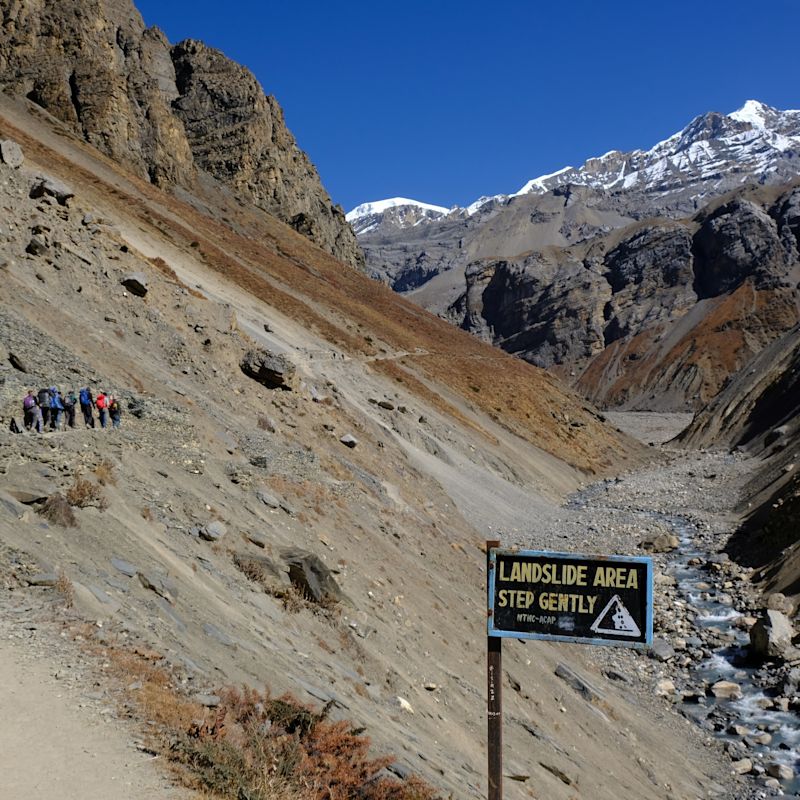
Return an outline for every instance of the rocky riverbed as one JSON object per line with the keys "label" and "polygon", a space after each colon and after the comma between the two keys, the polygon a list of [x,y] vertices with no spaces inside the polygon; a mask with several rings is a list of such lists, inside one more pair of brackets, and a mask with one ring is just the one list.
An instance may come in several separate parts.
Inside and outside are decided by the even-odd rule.
{"label": "rocky riverbed", "polygon": [[[655,642],[647,654],[614,648],[593,648],[592,658],[598,662],[606,675],[629,685],[631,691],[697,722],[703,743],[709,747],[723,747],[739,783],[739,798],[756,798],[787,795],[800,791],[800,780],[795,776],[800,764],[800,693],[800,653],[791,645],[793,604],[781,595],[763,597],[754,585],[752,571],[729,560],[724,548],[738,521],[734,513],[743,484],[754,468],[749,458],[742,453],[681,451],[664,444],[655,463],[642,470],[589,485],[569,499],[555,525],[554,540],[566,550],[630,554],[652,553],[655,563]],[[653,415],[615,415],[615,423],[646,440],[664,441],[684,421],[678,417],[656,420]]]}

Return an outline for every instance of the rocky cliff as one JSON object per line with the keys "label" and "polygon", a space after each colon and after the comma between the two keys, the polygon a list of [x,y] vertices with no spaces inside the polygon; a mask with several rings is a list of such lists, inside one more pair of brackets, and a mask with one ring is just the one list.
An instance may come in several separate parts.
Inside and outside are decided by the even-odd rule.
{"label": "rocky cliff", "polygon": [[684,221],[652,220],[567,248],[550,247],[515,259],[485,259],[471,263],[465,270],[466,289],[449,308],[449,316],[464,328],[539,366],[551,367],[575,380],[579,388],[596,403],[640,408],[693,409],[710,400],[730,376],[766,344],[794,325],[798,318],[796,288],[798,275],[797,220],[799,188],[777,194],[737,193]]}
{"label": "rocky cliff", "polygon": [[796,468],[797,450],[800,440],[800,326],[796,326],[760,352],[745,368],[736,373],[711,403],[697,414],[691,424],[678,438],[677,443],[688,448],[719,446],[741,449],[759,456],[759,468],[744,487],[740,511],[746,514],[745,522],[732,539],[729,551],[743,562],[761,568],[756,575],[767,591],[795,592],[800,584],[800,538],[797,531],[800,518],[800,475]]}
{"label": "rocky cliff", "polygon": [[160,30],[146,27],[130,0],[97,0],[54,2],[50,0],[14,0],[4,5],[0,35],[0,90],[31,100],[103,152],[154,183],[202,192],[197,171],[205,172],[257,206],[281,219],[331,254],[353,266],[363,267],[363,256],[341,208],[332,203],[308,157],[297,146],[275,98],[266,96],[252,74],[219,52],[191,40],[172,48]]}

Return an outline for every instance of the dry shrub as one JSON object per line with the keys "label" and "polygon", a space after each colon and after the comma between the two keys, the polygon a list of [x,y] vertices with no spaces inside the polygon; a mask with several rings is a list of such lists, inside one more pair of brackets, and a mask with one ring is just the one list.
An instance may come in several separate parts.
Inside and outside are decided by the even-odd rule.
{"label": "dry shrub", "polygon": [[246,555],[237,553],[233,557],[234,564],[251,581],[259,584],[264,588],[268,590],[271,584],[270,576],[264,566],[264,564],[257,559]]}
{"label": "dry shrub", "polygon": [[92,471],[100,484],[104,486],[109,485],[113,486],[117,484],[117,480],[114,471],[114,466],[109,460],[104,460]]}
{"label": "dry shrub", "polygon": [[416,778],[401,781],[381,775],[393,758],[369,758],[370,741],[346,721],[332,722],[326,719],[331,703],[318,712],[286,694],[280,698],[246,688],[222,690],[220,706],[207,712],[171,741],[167,755],[183,768],[184,782],[191,787],[209,792],[212,796],[264,800],[287,798],[307,800],[432,800],[438,795],[431,787]]}
{"label": "dry shrub", "polygon": [[243,554],[236,553],[233,557],[234,564],[249,580],[257,584],[268,594],[281,601],[285,610],[292,613],[297,613],[304,608],[307,604],[302,595],[294,586],[283,587],[276,585],[276,578],[268,571],[263,562],[256,558]]}
{"label": "dry shrub", "polygon": [[70,502],[61,493],[55,493],[47,498],[38,512],[42,516],[52,524],[64,527],[77,527],[77,520],[72,510]]}
{"label": "dry shrub", "polygon": [[133,652],[120,648],[111,648],[103,654],[111,665],[112,673],[125,685],[138,681],[142,687],[135,693],[135,700],[146,718],[161,727],[161,731],[184,731],[201,715],[200,706],[187,700],[173,689],[170,676],[160,664],[159,654],[146,652]]}
{"label": "dry shrub", "polygon": [[63,571],[59,570],[57,574],[57,580],[54,586],[56,592],[61,595],[65,606],[68,608],[72,607],[74,600],[74,587],[71,581]]}
{"label": "dry shrub", "polygon": [[145,506],[140,510],[140,514],[143,519],[149,522],[153,522],[153,515],[152,510],[149,506]]}
{"label": "dry shrub", "polygon": [[93,507],[103,510],[108,507],[108,501],[102,492],[101,487],[82,477],[78,474],[76,474],[73,484],[67,491],[66,495],[66,499],[70,506],[82,508]]}

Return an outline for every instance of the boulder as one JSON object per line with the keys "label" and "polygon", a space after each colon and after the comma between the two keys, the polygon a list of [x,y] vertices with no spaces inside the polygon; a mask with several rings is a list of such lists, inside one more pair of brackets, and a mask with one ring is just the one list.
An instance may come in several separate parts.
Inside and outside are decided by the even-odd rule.
{"label": "boulder", "polygon": [[787,615],[791,615],[793,610],[793,604],[782,592],[776,592],[768,595],[766,605],[768,609],[779,611]]}
{"label": "boulder", "polygon": [[43,237],[39,235],[33,235],[25,249],[26,253],[36,256],[41,256],[46,254],[49,250],[49,246]]}
{"label": "boulder", "polygon": [[145,275],[141,272],[136,272],[125,275],[120,282],[125,288],[133,294],[139,297],[145,297],[148,291],[148,281]]}
{"label": "boulder", "polygon": [[178,589],[176,584],[168,578],[149,573],[139,571],[138,576],[142,585],[146,588],[151,590],[171,604],[174,605],[177,599],[178,593]]}
{"label": "boulder", "polygon": [[793,768],[789,765],[777,762],[772,762],[766,766],[767,774],[774,778],[781,780],[788,781],[793,779],[795,775]]}
{"label": "boulder", "polygon": [[720,680],[711,686],[711,694],[718,699],[726,699],[735,700],[742,698],[742,691],[740,685],[731,681]]}
{"label": "boulder", "polygon": [[656,658],[662,661],[667,661],[675,656],[675,650],[668,641],[660,637],[655,637],[651,647],[651,654]]}
{"label": "boulder", "polygon": [[53,178],[47,177],[39,177],[30,189],[29,198],[36,199],[46,196],[52,197],[62,206],[66,205],[69,199],[73,197],[74,193],[63,183]]}
{"label": "boulder", "polygon": [[346,446],[352,449],[356,447],[358,443],[358,439],[351,434],[346,434],[340,438],[340,442]]}
{"label": "boulder", "polygon": [[751,652],[757,657],[763,659],[781,658],[793,650],[792,641],[794,630],[791,622],[785,614],[773,609],[766,609],[760,618],[750,630],[750,644]]}
{"label": "boulder", "polygon": [[657,536],[643,540],[640,544],[641,548],[648,552],[661,553],[669,552],[679,547],[680,543],[678,537],[672,534],[663,533]]}
{"label": "boulder", "polygon": [[51,495],[57,492],[58,488],[54,481],[55,474],[48,468],[33,462],[28,462],[23,464],[14,465],[1,480],[0,487],[4,492],[20,503],[28,505],[43,502]]}
{"label": "boulder", "polygon": [[296,368],[293,362],[285,355],[274,353],[266,349],[256,348],[247,351],[240,363],[240,368],[244,374],[270,389],[276,389],[291,390]]}
{"label": "boulder", "polygon": [[0,159],[7,165],[13,168],[19,168],[24,163],[24,157],[22,149],[19,144],[12,140],[2,140],[0,143]]}
{"label": "boulder", "polygon": [[217,541],[225,535],[227,531],[226,526],[221,521],[215,520],[200,528],[199,531],[199,537],[207,541]]}
{"label": "boulder", "polygon": [[344,600],[344,595],[329,569],[319,557],[312,553],[298,549],[286,549],[281,554],[283,561],[287,564],[291,583],[308,599],[318,603]]}
{"label": "boulder", "polygon": [[674,695],[676,691],[675,683],[670,678],[663,678],[656,683],[655,694],[659,696],[670,697]]}

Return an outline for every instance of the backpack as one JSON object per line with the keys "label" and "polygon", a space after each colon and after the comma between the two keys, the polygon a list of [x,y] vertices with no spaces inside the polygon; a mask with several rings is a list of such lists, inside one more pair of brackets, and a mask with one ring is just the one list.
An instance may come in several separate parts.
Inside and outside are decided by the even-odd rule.
{"label": "backpack", "polygon": [[109,406],[109,411],[113,414],[115,414],[119,412],[119,405],[117,401],[118,400],[113,400]]}
{"label": "backpack", "polygon": [[59,392],[55,388],[51,388],[50,393],[50,405],[52,409],[59,410],[63,410],[64,408]]}
{"label": "backpack", "polygon": [[38,399],[40,407],[49,408],[50,406],[50,394],[48,389],[40,389],[38,393]]}
{"label": "backpack", "polygon": [[23,401],[23,409],[27,411],[32,409],[36,404],[36,398],[32,395],[26,395]]}
{"label": "backpack", "polygon": [[82,388],[79,393],[79,399],[81,405],[91,405],[91,401],[90,394],[88,388]]}
{"label": "backpack", "polygon": [[101,393],[96,399],[96,405],[98,409],[105,409],[107,406],[107,397]]}

